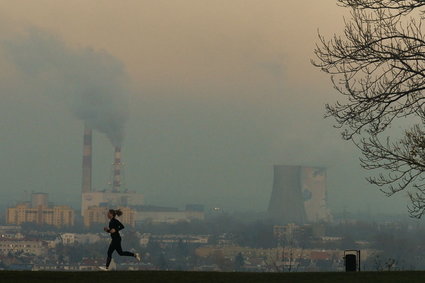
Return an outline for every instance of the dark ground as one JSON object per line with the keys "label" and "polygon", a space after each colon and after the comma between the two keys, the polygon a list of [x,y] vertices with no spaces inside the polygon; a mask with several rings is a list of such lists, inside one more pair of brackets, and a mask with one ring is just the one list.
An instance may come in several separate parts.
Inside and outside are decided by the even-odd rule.
{"label": "dark ground", "polygon": [[425,282],[425,272],[384,272],[336,273],[229,273],[207,272],[190,272],[158,271],[140,271],[126,272],[122,271],[100,272],[51,272],[11,271],[0,271],[0,283],[40,283],[53,282],[63,283],[70,282],[109,283],[146,282],[153,283],[166,283],[170,282],[177,283],[181,282],[188,283],[196,282],[203,283],[217,283],[238,282],[249,283],[258,282],[262,283],[275,282],[289,282],[328,283],[336,282],[341,283],[360,282],[364,283],[369,282],[378,283],[409,282],[407,283]]}

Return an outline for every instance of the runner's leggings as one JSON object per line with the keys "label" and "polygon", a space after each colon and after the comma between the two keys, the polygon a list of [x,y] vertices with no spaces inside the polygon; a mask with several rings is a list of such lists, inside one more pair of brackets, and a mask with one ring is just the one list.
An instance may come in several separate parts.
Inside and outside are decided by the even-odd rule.
{"label": "runner's leggings", "polygon": [[134,257],[135,255],[134,253],[126,251],[123,251],[121,245],[121,238],[116,238],[118,239],[112,239],[107,252],[107,258],[106,267],[109,267],[112,257],[113,252],[116,250],[119,255],[122,256],[130,256]]}

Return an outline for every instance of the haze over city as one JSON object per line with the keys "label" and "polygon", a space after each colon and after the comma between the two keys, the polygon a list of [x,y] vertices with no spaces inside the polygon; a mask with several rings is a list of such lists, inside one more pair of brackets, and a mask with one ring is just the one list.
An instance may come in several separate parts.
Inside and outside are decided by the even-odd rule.
{"label": "haze over city", "polygon": [[[396,214],[407,213],[405,194],[389,198],[364,180],[368,173],[360,169],[358,153],[353,144],[342,140],[338,129],[334,129],[332,118],[324,119],[324,104],[335,102],[337,95],[327,76],[311,65],[318,31],[328,36],[342,31],[345,11],[332,0],[312,1],[164,1],[17,1],[0,1],[0,62],[1,124],[0,207],[4,208],[24,199],[24,191],[47,192],[53,201],[79,208],[81,188],[81,160],[84,120],[94,124],[93,149],[93,187],[99,190],[107,188],[111,179],[112,143],[122,144],[125,186],[144,195],[147,204],[181,207],[188,203],[201,203],[209,207],[221,207],[230,211],[266,211],[272,190],[274,164],[317,166],[327,167],[328,204],[332,212],[348,211],[353,212]],[[90,116],[92,109],[75,104],[74,94],[93,89],[103,89],[114,108],[94,109],[117,123],[118,137]],[[64,80],[62,74],[70,74],[76,81]]]}
{"label": "haze over city", "polygon": [[0,179],[0,282],[56,281],[71,282],[115,281],[172,282],[386,282],[422,282],[425,268],[425,227],[422,220],[425,213],[425,35],[425,0],[323,0],[319,1],[243,0],[188,0],[180,1],[146,0],[103,1],[95,0],[0,0]]}

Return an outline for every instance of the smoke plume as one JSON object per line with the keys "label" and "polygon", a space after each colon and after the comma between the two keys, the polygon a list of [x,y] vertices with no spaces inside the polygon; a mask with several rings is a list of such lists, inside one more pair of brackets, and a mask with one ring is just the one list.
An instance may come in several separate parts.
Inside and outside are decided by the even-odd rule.
{"label": "smoke plume", "polygon": [[5,41],[2,45],[7,57],[16,65],[17,69],[25,75],[26,79],[33,83],[34,87],[41,87],[49,93],[53,92],[58,96],[63,96],[71,112],[79,119],[83,120],[87,126],[106,135],[114,146],[121,145],[124,134],[124,125],[128,117],[128,101],[130,92],[127,86],[127,77],[122,65],[116,58],[103,51],[97,51],[87,48],[71,48],[59,39],[47,33],[37,30],[31,30],[24,36],[16,40]]}

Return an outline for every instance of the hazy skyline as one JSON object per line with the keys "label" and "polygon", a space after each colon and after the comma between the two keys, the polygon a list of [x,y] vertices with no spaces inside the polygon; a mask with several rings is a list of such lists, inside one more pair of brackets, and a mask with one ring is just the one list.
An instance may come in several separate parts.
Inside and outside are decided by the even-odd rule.
{"label": "hazy skyline", "polygon": [[[2,114],[0,151],[2,159],[0,173],[3,182],[0,191],[1,207],[21,198],[24,190],[49,192],[52,200],[79,208],[83,123],[74,117],[66,103],[57,92],[66,86],[55,80],[55,88],[51,87],[52,77],[24,77],[4,46],[19,41],[35,30],[43,36],[52,36],[74,51],[91,49],[96,53],[104,53],[118,61],[128,76],[131,92],[129,118],[125,128],[123,155],[125,166],[125,183],[129,189],[144,193],[148,204],[179,206],[189,203],[202,203],[208,206],[222,206],[228,209],[266,211],[272,187],[272,165],[277,164],[328,166],[328,191],[330,208],[337,212],[345,208],[351,211],[394,212],[406,213],[403,197],[388,199],[374,187],[367,184],[359,164],[357,152],[352,144],[341,140],[338,130],[332,128],[332,119],[323,120],[324,104],[338,98],[328,78],[310,64],[319,28],[326,36],[342,30],[345,10],[337,6],[334,0],[293,2],[273,1],[126,1],[114,2],[94,1],[0,1],[0,91],[2,98],[0,109]],[[94,188],[104,189],[110,178],[113,148],[103,135],[96,133],[94,141]]]}

